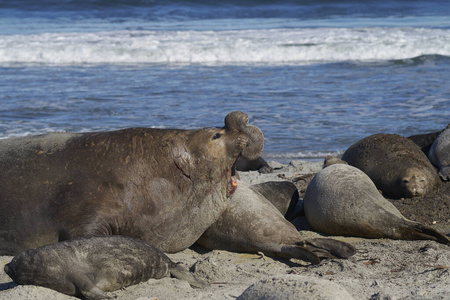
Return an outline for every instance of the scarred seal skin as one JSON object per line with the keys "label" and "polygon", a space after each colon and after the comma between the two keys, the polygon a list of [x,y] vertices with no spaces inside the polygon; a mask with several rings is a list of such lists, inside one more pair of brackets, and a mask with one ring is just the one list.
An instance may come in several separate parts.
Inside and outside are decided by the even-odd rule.
{"label": "scarred seal skin", "polygon": [[330,235],[337,235],[356,236],[368,238],[386,238],[408,240],[432,240],[446,244],[450,243],[449,238],[433,229],[416,222],[407,219],[387,200],[381,195],[372,181],[365,173],[355,167],[344,164],[334,164],[318,172],[307,188],[304,199],[305,214],[308,222],[313,229],[322,233]]}
{"label": "scarred seal skin", "polygon": [[439,178],[435,169],[420,148],[411,139],[394,134],[387,134],[382,133],[369,136],[357,142],[348,148],[342,156],[342,160],[366,173],[380,190],[387,196],[393,198],[410,197],[421,197],[433,191],[434,187],[438,184]]}
{"label": "scarred seal skin", "polygon": [[108,132],[86,133],[57,133],[0,140],[0,255],[14,255],[24,250],[78,237],[108,235],[122,235],[141,239],[163,251],[171,253],[183,250],[192,245],[210,225],[214,223],[227,207],[230,194],[234,189],[231,171],[234,163],[241,155],[248,159],[255,159],[260,156],[263,146],[263,135],[257,127],[248,124],[248,117],[245,113],[237,111],[226,115],[224,128],[205,128],[193,130],[134,128]]}
{"label": "scarred seal skin", "polygon": [[205,283],[198,279],[194,275],[171,260],[164,253],[140,240],[121,236],[102,236],[76,239],[44,246],[39,248],[26,250],[14,257],[12,261],[5,266],[5,271],[16,283],[24,285],[37,285],[53,289],[65,294],[75,296],[83,296],[88,299],[101,299],[110,298],[105,293],[135,284],[146,281],[152,278],[159,279],[170,275],[187,281],[194,287],[204,287]]}

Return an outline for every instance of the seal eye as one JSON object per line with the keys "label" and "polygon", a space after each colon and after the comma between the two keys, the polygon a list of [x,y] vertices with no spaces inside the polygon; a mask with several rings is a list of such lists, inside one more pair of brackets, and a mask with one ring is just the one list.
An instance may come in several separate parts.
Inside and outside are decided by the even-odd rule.
{"label": "seal eye", "polygon": [[408,181],[410,180],[403,180],[403,184],[404,182],[405,184],[410,182]]}
{"label": "seal eye", "polygon": [[221,133],[217,133],[213,135],[215,136],[212,137],[212,141],[213,140],[219,139],[222,135]]}

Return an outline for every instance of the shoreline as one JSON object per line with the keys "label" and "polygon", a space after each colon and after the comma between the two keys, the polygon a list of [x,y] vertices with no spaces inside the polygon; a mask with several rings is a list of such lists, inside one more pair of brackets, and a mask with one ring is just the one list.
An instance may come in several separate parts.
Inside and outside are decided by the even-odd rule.
{"label": "shoreline", "polygon": [[[209,251],[197,245],[178,253],[167,255],[173,260],[180,263],[210,284],[205,289],[192,289],[187,282],[172,278],[154,279],[107,294],[113,298],[126,300],[137,299],[256,299],[261,293],[272,295],[271,299],[284,299],[306,297],[310,299],[350,299],[349,295],[355,299],[445,299],[448,295],[448,282],[450,282],[450,247],[431,241],[404,241],[384,239],[369,239],[349,237],[330,237],[353,244],[357,249],[357,253],[349,259],[326,259],[316,266],[302,260],[273,258],[256,254],[236,253],[220,250]],[[283,165],[273,162],[269,162],[276,170],[271,174],[261,174],[256,171],[239,172],[240,179],[250,184],[276,180],[291,180],[296,184],[302,198],[307,185],[315,173],[321,169],[323,163],[302,160]],[[11,256],[0,256],[0,299],[77,299],[46,288],[31,286],[16,286],[3,271],[3,265],[12,260]],[[299,217],[293,221],[304,238],[313,238],[323,236],[308,229],[305,217]],[[450,232],[449,223],[438,222],[437,227],[446,234]]]}

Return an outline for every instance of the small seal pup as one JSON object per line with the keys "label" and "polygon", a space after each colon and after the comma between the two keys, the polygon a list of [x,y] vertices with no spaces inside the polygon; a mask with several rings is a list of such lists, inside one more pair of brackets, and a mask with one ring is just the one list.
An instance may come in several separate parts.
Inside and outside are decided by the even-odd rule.
{"label": "small seal pup", "polygon": [[207,285],[197,278],[190,272],[171,260],[162,252],[140,240],[121,236],[104,236],[75,239],[24,251],[13,258],[13,260],[4,267],[6,273],[17,283],[23,285],[36,285],[46,287],[68,295],[77,296],[83,296],[89,299],[101,299],[110,298],[105,293],[152,279],[159,279],[171,275],[176,278],[188,281],[191,286],[200,288]]}
{"label": "small seal pup", "polygon": [[372,181],[365,173],[355,167],[343,164],[334,164],[318,172],[307,188],[304,199],[304,208],[307,221],[314,230],[330,235],[337,235],[356,236],[368,238],[386,238],[408,240],[432,240],[446,244],[450,243],[449,238],[433,229],[416,222],[407,219],[387,200],[381,195]]}
{"label": "small seal pup", "polygon": [[259,128],[247,124],[249,120],[245,113],[236,111],[227,114],[224,128],[204,128],[193,130],[136,128],[107,132],[79,133],[57,133],[0,140],[0,255],[14,255],[24,250],[78,237],[108,235],[121,235],[139,238],[165,252],[171,253],[183,250],[194,244],[207,228],[217,220],[227,207],[229,198],[235,188],[235,181],[231,169],[239,156],[255,160],[262,152],[264,138]]}
{"label": "small seal pup", "polygon": [[438,173],[442,180],[446,181],[450,181],[450,123],[445,130],[437,137],[430,148],[428,156],[430,160],[435,166],[439,168],[439,173]]}
{"label": "small seal pup", "polygon": [[236,252],[256,253],[261,252],[270,256],[301,259],[317,265],[322,258],[347,258],[355,254],[355,248],[346,243],[331,239],[319,239],[303,240],[300,234],[292,224],[286,220],[283,216],[266,198],[243,182],[239,182],[238,187],[231,198],[227,209],[217,221],[210,227],[205,232],[197,242],[202,246],[209,249],[219,249]]}
{"label": "small seal pup", "polygon": [[382,133],[369,136],[357,142],[348,148],[341,158],[350,165],[357,167],[369,176],[375,184],[386,196],[394,198],[409,197],[421,197],[432,191],[439,181],[439,178],[434,168],[428,159],[418,146],[408,138],[393,134],[387,134]]}

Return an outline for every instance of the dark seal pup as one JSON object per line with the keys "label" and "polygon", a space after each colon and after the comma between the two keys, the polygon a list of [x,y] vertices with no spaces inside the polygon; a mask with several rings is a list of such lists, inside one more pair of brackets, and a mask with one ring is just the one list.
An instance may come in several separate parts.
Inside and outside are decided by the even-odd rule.
{"label": "dark seal pup", "polygon": [[110,298],[105,293],[135,284],[146,281],[152,278],[159,279],[171,275],[176,278],[186,280],[194,287],[202,287],[206,284],[198,279],[191,273],[174,262],[162,252],[140,240],[119,236],[105,236],[101,237],[81,238],[49,245],[34,249],[27,250],[14,257],[12,261],[5,266],[5,271],[16,283],[24,285],[36,285],[46,287],[68,295],[77,296],[83,296],[89,299],[101,299]]}
{"label": "dark seal pup", "polygon": [[192,245],[210,225],[216,221],[227,207],[230,194],[235,188],[231,172],[233,165],[240,155],[248,159],[255,159],[260,156],[263,146],[263,135],[257,127],[248,125],[248,117],[245,113],[236,111],[226,115],[225,127],[190,130],[134,128],[109,132],[87,133],[60,133],[0,140],[0,255],[14,255],[24,250],[78,237],[108,235],[121,235],[139,238],[165,252],[171,253],[183,250]]}
{"label": "dark seal pup", "polygon": [[375,184],[386,196],[394,198],[409,197],[418,197],[423,196],[432,191],[439,181],[436,170],[422,151],[411,139],[394,134],[387,134],[382,133],[369,136],[357,142],[348,148],[341,158],[350,165],[357,167],[369,176]]}

